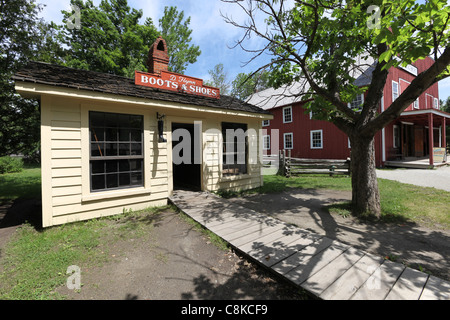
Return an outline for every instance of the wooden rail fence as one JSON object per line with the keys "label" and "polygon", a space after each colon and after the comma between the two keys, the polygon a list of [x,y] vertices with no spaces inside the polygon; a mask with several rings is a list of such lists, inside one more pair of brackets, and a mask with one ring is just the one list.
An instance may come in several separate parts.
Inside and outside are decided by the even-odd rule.
{"label": "wooden rail fence", "polygon": [[280,150],[279,159],[279,174],[287,177],[304,174],[329,174],[330,176],[339,175],[351,175],[351,166],[350,159],[344,160],[318,159],[306,159],[292,158],[290,150]]}

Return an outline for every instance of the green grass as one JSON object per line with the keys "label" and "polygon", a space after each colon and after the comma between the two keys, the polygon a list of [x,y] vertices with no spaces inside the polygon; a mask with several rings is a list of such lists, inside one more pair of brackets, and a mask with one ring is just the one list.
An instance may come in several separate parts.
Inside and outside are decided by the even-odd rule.
{"label": "green grass", "polygon": [[[121,215],[38,230],[27,224],[19,228],[5,248],[0,251],[0,299],[64,299],[54,288],[64,285],[67,279],[66,271],[69,266],[76,265],[83,269],[103,264],[111,259],[109,248],[119,240],[138,239],[144,237],[151,237],[154,222],[158,220],[158,213],[172,208],[164,207],[136,212],[127,212]],[[379,179],[382,213],[382,220],[390,222],[411,221],[429,226],[450,229],[450,216],[447,211],[450,206],[450,193],[432,188],[419,187],[388,180]],[[274,176],[264,176],[264,186],[250,192],[268,193],[281,192],[287,188],[351,190],[351,179],[347,177],[334,177],[316,175],[287,178]],[[21,199],[40,197],[40,168],[26,168],[23,172],[0,175],[0,203]],[[351,207],[347,202],[328,206],[330,212],[345,216],[351,214]],[[225,248],[222,241],[207,233],[213,243],[220,247]]]}
{"label": "green grass", "polygon": [[0,204],[19,199],[25,199],[40,198],[41,194],[41,169],[38,167],[25,167],[22,172],[14,173],[0,174]]}
{"label": "green grass", "polygon": [[53,290],[64,284],[67,278],[66,271],[69,266],[77,265],[82,268],[100,261],[102,256],[97,248],[100,242],[101,233],[99,231],[105,223],[98,220],[92,220],[85,223],[75,223],[70,225],[47,229],[41,232],[37,231],[30,225],[25,225],[18,229],[14,237],[8,244],[2,259],[3,271],[0,275],[0,299],[38,300],[45,299],[57,299],[62,297]]}
{"label": "green grass", "polygon": [[[0,279],[0,299],[31,300],[65,299],[55,289],[66,284],[67,279],[67,268],[72,265],[79,266],[82,271],[105,263],[113,259],[110,250],[119,241],[126,241],[130,239],[142,239],[146,237],[152,237],[154,224],[161,212],[170,209],[169,207],[157,207],[135,212],[128,212],[121,215],[62,225],[38,231],[27,223],[19,228],[7,245],[5,250],[1,252]],[[114,252],[117,256],[116,247]]]}
{"label": "green grass", "polygon": [[[450,206],[450,193],[442,190],[411,185],[384,179],[378,179],[380,194],[382,215],[381,219],[385,222],[397,222],[395,223],[410,221],[429,227],[450,230],[450,215],[448,214]],[[345,176],[331,177],[327,175],[304,175],[297,177],[286,178],[281,176],[271,175],[266,175],[264,178],[264,186],[250,192],[266,193],[281,192],[287,188],[348,190],[346,191],[351,191],[351,179]],[[351,207],[349,203],[341,203],[328,206],[329,211],[333,213],[339,214],[345,217],[351,215]]]}

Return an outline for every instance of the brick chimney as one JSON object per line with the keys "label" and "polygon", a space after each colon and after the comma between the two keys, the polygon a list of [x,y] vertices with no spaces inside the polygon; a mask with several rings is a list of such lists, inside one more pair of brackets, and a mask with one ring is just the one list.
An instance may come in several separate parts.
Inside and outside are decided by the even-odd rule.
{"label": "brick chimney", "polygon": [[150,48],[148,57],[147,61],[148,71],[149,73],[153,73],[160,74],[162,70],[168,71],[169,57],[167,51],[167,46],[165,41],[160,35]]}

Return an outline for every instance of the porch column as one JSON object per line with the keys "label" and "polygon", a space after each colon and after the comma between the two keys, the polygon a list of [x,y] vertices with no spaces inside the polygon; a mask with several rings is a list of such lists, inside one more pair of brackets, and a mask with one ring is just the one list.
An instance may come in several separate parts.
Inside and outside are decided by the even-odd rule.
{"label": "porch column", "polygon": [[[446,143],[447,143],[446,138],[446,117],[442,117],[442,130],[441,128],[442,136],[442,142],[444,150],[444,154],[446,155],[447,146]],[[446,158],[446,156],[444,156],[444,161]]]}
{"label": "porch column", "polygon": [[428,118],[429,136],[429,164],[432,165],[434,164],[433,153],[434,140],[433,131],[433,115],[431,112],[428,114]]}

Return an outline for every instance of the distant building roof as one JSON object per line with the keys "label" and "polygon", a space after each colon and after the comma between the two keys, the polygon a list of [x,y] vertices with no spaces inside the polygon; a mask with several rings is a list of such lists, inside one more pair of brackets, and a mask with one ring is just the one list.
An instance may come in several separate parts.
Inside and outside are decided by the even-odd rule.
{"label": "distant building roof", "polygon": [[51,64],[40,62],[29,62],[26,66],[15,74],[12,79],[16,81],[30,82],[40,84],[106,93],[150,99],[154,100],[167,101],[223,109],[263,114],[268,114],[268,112],[259,107],[229,96],[221,95],[219,99],[211,98],[178,92],[174,92],[153,88],[136,85],[133,79],[111,74],[82,70]]}
{"label": "distant building roof", "polygon": [[[306,95],[311,87],[305,78],[302,78],[301,80],[292,84],[283,86],[277,89],[271,88],[255,93],[248,98],[246,102],[262,108],[266,110],[273,108],[291,104],[305,100],[305,93]],[[360,87],[369,85],[372,80],[372,74],[375,67],[375,62],[373,58],[367,55],[357,57],[355,63],[354,67],[351,71],[352,78],[355,78],[354,85]]]}
{"label": "distant building roof", "polygon": [[294,103],[299,102],[305,100],[304,96],[307,92],[309,88],[309,83],[305,80],[303,80],[289,85],[285,85],[277,89],[271,88],[255,93],[248,98],[246,102],[251,104],[262,108],[266,110],[277,107]]}

